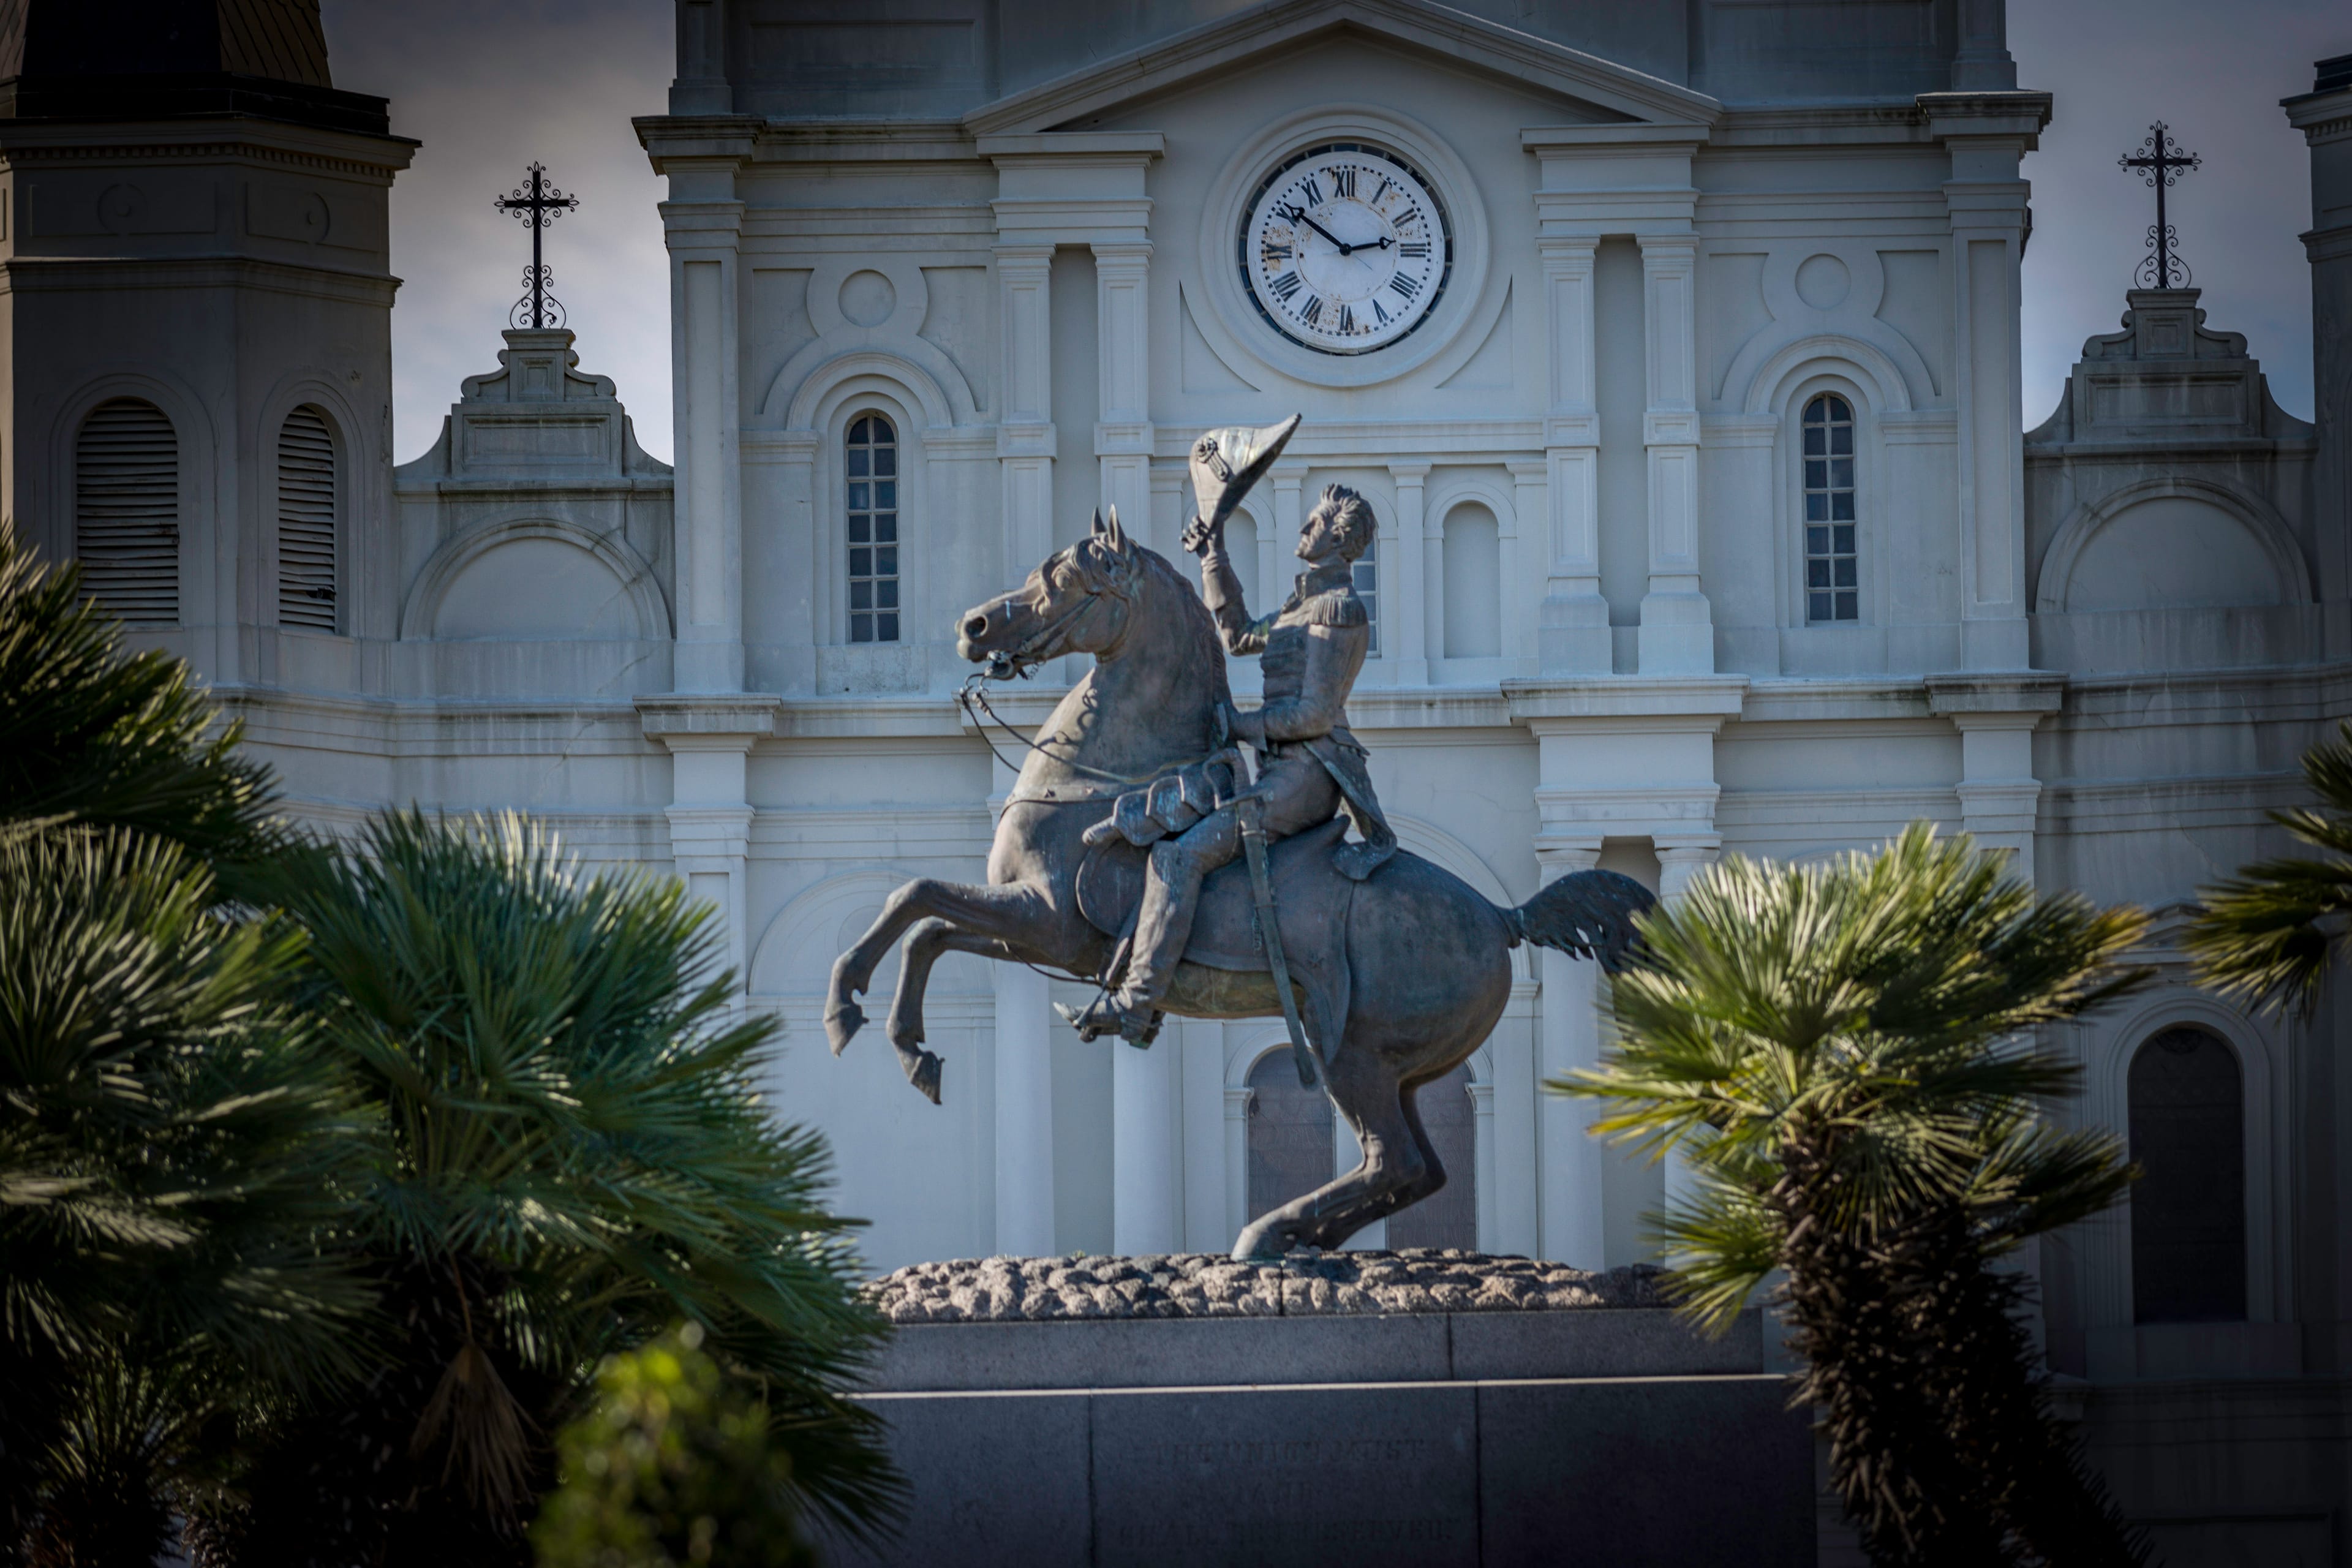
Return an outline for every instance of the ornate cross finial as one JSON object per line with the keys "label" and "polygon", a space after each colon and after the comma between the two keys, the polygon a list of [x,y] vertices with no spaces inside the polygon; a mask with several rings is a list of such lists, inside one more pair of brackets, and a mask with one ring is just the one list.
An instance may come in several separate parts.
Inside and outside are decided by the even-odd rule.
{"label": "ornate cross finial", "polygon": [[541,232],[558,216],[579,206],[578,197],[565,195],[546,181],[544,166],[535,162],[528,167],[529,182],[495,200],[494,206],[524,221],[532,232],[532,260],[523,280],[529,291],[509,311],[510,327],[536,329],[563,326],[564,308],[547,291],[551,285],[551,270],[541,262]]}
{"label": "ornate cross finial", "polygon": [[2183,173],[2197,171],[2202,162],[2197,153],[2181,152],[2170,136],[2166,122],[2155,121],[2138,153],[2119,157],[2118,167],[2143,174],[2147,184],[2157,190],[2157,221],[2149,229],[2147,243],[2151,254],[2141,261],[2134,279],[2143,289],[2167,289],[2189,286],[2189,268],[2175,254],[2176,237],[2167,220],[2165,194]]}

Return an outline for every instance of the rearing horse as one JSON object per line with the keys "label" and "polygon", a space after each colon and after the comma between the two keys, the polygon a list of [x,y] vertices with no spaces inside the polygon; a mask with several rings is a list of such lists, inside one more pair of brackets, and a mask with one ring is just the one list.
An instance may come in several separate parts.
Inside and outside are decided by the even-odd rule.
{"label": "rearing horse", "polygon": [[[1034,964],[1092,983],[1105,980],[1121,942],[1080,907],[1084,830],[1109,814],[1114,797],[1223,750],[1231,702],[1223,648],[1202,599],[1165,559],[1124,534],[1114,513],[1086,539],[1050,556],[1019,588],[970,610],[959,625],[959,654],[1002,674],[1078,652],[1097,661],[1038,732],[997,826],[984,887],[919,878],[897,889],[870,929],[835,963],[824,1022],[836,1056],[866,1021],[857,1001],[893,942],[907,941],[886,1031],[912,1084],[938,1103],[941,1061],[923,1047],[922,999],[930,969],[941,952],[961,952]],[[1510,949],[1523,939],[1615,964],[1633,938],[1631,921],[1651,900],[1639,884],[1611,872],[1585,871],[1555,880],[1518,909],[1497,908],[1442,868],[1399,852],[1360,886],[1329,893],[1342,918],[1294,937],[1287,910],[1281,924],[1296,973],[1320,959],[1339,1003],[1313,1011],[1327,1093],[1359,1139],[1363,1157],[1356,1170],[1258,1218],[1235,1241],[1235,1258],[1276,1256],[1294,1247],[1336,1247],[1362,1227],[1437,1191],[1447,1178],[1414,1105],[1418,1088],[1451,1071],[1486,1039],[1508,1000]],[[1172,1015],[1215,1018],[1273,1016],[1281,1009],[1270,973],[1198,964],[1187,955],[1161,1005]],[[1303,863],[1287,868],[1286,889],[1339,873]],[[1304,834],[1276,848],[1316,854]]]}

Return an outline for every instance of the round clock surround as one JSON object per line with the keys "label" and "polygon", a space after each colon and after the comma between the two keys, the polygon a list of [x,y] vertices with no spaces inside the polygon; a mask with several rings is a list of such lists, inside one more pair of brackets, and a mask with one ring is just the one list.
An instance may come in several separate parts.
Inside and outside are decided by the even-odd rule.
{"label": "round clock surround", "polygon": [[1432,318],[1452,279],[1454,247],[1451,219],[1431,180],[1402,154],[1370,142],[1340,141],[1295,152],[1267,174],[1247,205],[1237,237],[1236,257],[1244,287],[1261,319],[1291,342],[1321,353],[1346,356],[1377,353],[1411,336]]}
{"label": "round clock surround", "polygon": [[[1501,312],[1503,295],[1488,298],[1487,223],[1476,184],[1465,163],[1428,128],[1384,106],[1337,104],[1299,110],[1265,124],[1234,148],[1208,191],[1201,210],[1199,287],[1188,282],[1196,321],[1216,350],[1238,368],[1250,362],[1298,383],[1328,387],[1369,386],[1394,380],[1433,362],[1465,358]],[[1451,257],[1438,261],[1423,308],[1409,327],[1368,346],[1314,346],[1264,310],[1242,262],[1253,216],[1266,196],[1282,195],[1284,172],[1307,171],[1317,151],[1349,144],[1369,155],[1357,161],[1389,160],[1414,176],[1443,216]],[[1378,250],[1378,231],[1365,236]]]}

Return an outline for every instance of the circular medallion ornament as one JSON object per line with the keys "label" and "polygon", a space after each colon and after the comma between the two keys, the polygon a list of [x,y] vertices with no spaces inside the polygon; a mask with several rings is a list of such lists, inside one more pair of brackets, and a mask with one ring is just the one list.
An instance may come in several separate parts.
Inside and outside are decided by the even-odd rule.
{"label": "circular medallion ornament", "polygon": [[1270,325],[1296,342],[1326,354],[1364,354],[1399,342],[1429,320],[1444,291],[1454,263],[1452,226],[1431,183],[1401,157],[1368,142],[1334,142],[1298,153],[1267,174],[1244,211],[1238,244],[1240,270],[1249,297]]}

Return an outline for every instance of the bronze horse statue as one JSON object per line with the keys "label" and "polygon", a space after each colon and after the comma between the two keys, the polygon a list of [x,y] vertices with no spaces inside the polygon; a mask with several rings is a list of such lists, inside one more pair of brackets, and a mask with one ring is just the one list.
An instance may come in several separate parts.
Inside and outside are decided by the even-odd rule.
{"label": "bronze horse statue", "polygon": [[[1188,789],[1225,757],[1232,704],[1224,650],[1202,599],[1167,560],[1124,534],[1114,513],[1084,540],[1048,557],[1019,588],[970,610],[959,624],[959,653],[1003,678],[1069,653],[1092,653],[1096,662],[1036,734],[997,826],[984,886],[923,878],[903,884],[833,970],[824,1022],[836,1056],[866,1021],[857,1001],[892,944],[905,937],[904,959],[885,1029],[912,1084],[938,1103],[941,1061],[924,1047],[923,994],[932,963],[948,951],[1024,963],[1098,984],[1115,979],[1141,887],[1143,852],[1127,842],[1081,843],[1121,795],[1157,782]],[[1277,842],[1271,854],[1280,940],[1328,1097],[1360,1140],[1363,1160],[1354,1171],[1255,1220],[1236,1240],[1235,1258],[1277,1256],[1294,1247],[1335,1248],[1360,1228],[1438,1191],[1447,1177],[1415,1108],[1416,1090],[1461,1064],[1487,1037],[1508,1000],[1508,951],[1523,940],[1619,965],[1651,896],[1633,879],[1597,869],[1557,879],[1516,910],[1496,907],[1439,866],[1401,851],[1359,884],[1330,865],[1345,818]],[[1276,1016],[1281,1005],[1261,946],[1244,866],[1235,861],[1205,883],[1191,941],[1161,1006],[1181,1016],[1223,1019]]]}

